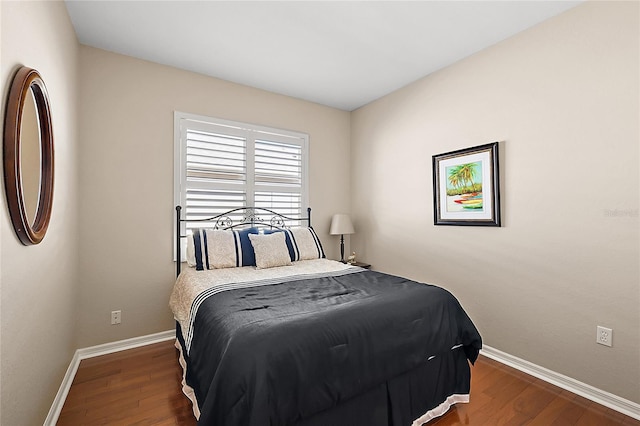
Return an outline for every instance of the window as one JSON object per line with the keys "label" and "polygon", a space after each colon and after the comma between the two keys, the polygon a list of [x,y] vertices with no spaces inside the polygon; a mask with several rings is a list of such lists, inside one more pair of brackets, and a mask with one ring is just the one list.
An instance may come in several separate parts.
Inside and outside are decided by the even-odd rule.
{"label": "window", "polygon": [[[307,187],[308,135],[282,130],[176,112],[175,117],[175,203],[183,207],[183,217],[187,219],[205,219],[235,208],[250,206],[267,208],[284,215],[299,217],[305,215],[308,202]],[[197,222],[187,222],[186,228],[198,227]]]}

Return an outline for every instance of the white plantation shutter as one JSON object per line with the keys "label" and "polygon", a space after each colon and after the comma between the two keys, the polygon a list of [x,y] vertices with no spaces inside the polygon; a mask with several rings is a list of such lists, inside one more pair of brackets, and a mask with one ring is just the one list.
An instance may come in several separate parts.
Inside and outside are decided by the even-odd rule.
{"label": "white plantation shutter", "polygon": [[264,186],[285,187],[300,188],[302,184],[302,146],[295,144],[263,140],[255,140],[255,181],[256,185]]}
{"label": "white plantation shutter", "polygon": [[[267,208],[288,216],[301,217],[305,215],[308,202],[307,186],[308,136],[304,134],[175,112],[175,203],[183,206],[183,215],[187,220],[208,218],[235,208],[250,206]],[[196,222],[188,222],[186,228],[200,227]]]}
{"label": "white plantation shutter", "polygon": [[244,183],[246,179],[246,142],[244,138],[199,131],[186,130],[186,152],[187,156],[186,163],[187,180],[192,181],[213,182]]}
{"label": "white plantation shutter", "polygon": [[303,200],[302,188],[303,180],[303,147],[299,144],[260,139],[255,141],[255,153],[254,157],[255,165],[254,175],[255,179],[254,206],[271,209],[281,214],[294,217],[303,215],[303,210],[306,206],[302,206]]}
{"label": "white plantation shutter", "polygon": [[[186,156],[184,166],[186,180],[183,185],[186,196],[181,204],[184,209],[184,218],[189,219],[205,219],[236,208],[246,206],[247,162],[247,139],[228,128],[200,123],[186,123],[182,144],[185,148]],[[187,228],[200,227],[196,222],[187,222]]]}

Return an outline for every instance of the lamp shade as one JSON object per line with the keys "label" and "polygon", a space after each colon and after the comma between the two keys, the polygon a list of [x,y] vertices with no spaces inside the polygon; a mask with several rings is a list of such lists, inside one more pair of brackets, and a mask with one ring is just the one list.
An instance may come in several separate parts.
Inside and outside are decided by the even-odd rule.
{"label": "lamp shade", "polygon": [[345,214],[335,214],[332,218],[330,230],[330,234],[333,235],[354,234],[354,228],[349,216]]}

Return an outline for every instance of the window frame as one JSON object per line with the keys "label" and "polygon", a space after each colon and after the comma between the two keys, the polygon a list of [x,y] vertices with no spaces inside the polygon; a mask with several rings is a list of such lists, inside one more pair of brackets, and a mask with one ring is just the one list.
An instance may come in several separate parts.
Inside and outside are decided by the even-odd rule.
{"label": "window frame", "polygon": [[[216,128],[223,128],[232,135],[246,138],[246,180],[242,187],[237,184],[226,184],[208,185],[208,187],[220,189],[242,189],[245,194],[245,207],[255,206],[255,193],[267,191],[301,193],[300,216],[301,218],[309,204],[309,134],[253,124],[194,114],[174,110],[174,207],[178,205],[183,207],[183,218],[186,214],[187,172],[186,162],[187,158],[186,142],[188,129],[194,129],[207,131]],[[256,187],[255,182],[255,139],[262,140],[272,140],[276,142],[300,144],[302,157],[301,166],[301,186],[299,190],[275,185],[271,186],[263,185]],[[186,223],[181,224],[180,236],[186,234]]]}

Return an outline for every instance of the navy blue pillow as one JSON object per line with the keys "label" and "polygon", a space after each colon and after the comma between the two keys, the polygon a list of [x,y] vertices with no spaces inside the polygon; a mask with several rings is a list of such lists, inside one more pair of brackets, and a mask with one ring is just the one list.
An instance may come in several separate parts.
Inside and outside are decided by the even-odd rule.
{"label": "navy blue pillow", "polygon": [[240,231],[236,231],[239,235],[242,254],[242,266],[256,266],[255,252],[248,236],[250,234],[259,234],[258,228],[252,227]]}

